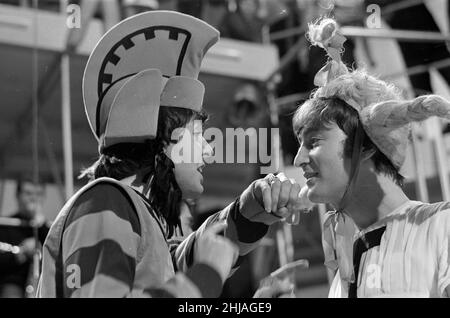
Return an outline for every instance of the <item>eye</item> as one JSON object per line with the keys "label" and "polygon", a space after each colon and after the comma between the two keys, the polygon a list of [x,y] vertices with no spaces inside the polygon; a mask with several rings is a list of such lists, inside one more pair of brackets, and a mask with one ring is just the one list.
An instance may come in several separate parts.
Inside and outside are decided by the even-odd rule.
{"label": "eye", "polygon": [[312,149],[318,146],[321,140],[321,139],[317,137],[313,137],[311,138],[307,141],[307,145],[305,146],[309,149]]}

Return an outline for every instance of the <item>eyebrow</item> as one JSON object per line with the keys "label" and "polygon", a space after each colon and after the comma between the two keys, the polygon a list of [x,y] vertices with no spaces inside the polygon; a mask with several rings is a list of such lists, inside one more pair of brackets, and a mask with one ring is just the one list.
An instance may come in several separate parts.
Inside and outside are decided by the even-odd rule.
{"label": "eyebrow", "polygon": [[320,129],[314,128],[309,128],[301,127],[301,128],[297,130],[296,136],[299,141],[303,140],[302,139],[300,136],[300,135],[304,136],[308,136],[314,133],[316,133],[320,132]]}

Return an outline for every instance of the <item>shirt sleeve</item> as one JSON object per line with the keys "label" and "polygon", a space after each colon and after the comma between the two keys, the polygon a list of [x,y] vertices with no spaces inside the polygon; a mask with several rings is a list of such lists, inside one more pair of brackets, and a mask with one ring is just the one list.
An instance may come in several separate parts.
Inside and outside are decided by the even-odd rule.
{"label": "shirt sleeve", "polygon": [[227,225],[224,235],[239,247],[239,256],[230,275],[230,277],[242,262],[244,256],[257,247],[260,241],[267,233],[269,226],[261,222],[253,221],[248,218],[249,215],[267,214],[264,209],[257,201],[254,196],[253,191],[255,182],[253,182],[237,199],[225,208],[209,217],[199,228],[198,230],[192,233],[177,247],[173,256],[175,266],[181,271],[187,271],[193,264],[193,254],[196,239],[209,227],[213,224],[225,221]]}

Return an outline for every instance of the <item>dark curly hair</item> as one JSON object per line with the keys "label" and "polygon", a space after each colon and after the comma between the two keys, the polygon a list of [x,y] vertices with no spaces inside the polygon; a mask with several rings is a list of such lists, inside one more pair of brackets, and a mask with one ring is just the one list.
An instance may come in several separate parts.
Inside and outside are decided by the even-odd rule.
{"label": "dark curly hair", "polygon": [[97,161],[92,165],[81,172],[80,178],[87,177],[92,180],[102,177],[109,177],[118,180],[131,176],[139,172],[144,172],[144,183],[150,182],[150,195],[148,199],[155,211],[166,220],[168,227],[168,237],[172,236],[176,228],[181,228],[179,219],[182,194],[174,175],[174,163],[164,154],[164,147],[168,145],[171,141],[171,136],[174,129],[185,126],[189,121],[198,119],[204,121],[208,118],[205,112],[197,112],[190,109],[171,107],[161,107],[159,113],[158,127],[156,139],[147,140],[143,143],[119,143],[103,149]]}

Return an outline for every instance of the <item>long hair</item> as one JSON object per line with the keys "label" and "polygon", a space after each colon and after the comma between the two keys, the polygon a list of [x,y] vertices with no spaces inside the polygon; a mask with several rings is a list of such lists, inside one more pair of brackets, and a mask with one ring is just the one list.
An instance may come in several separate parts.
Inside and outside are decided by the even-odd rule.
{"label": "long hair", "polygon": [[206,113],[202,112],[197,112],[189,109],[173,107],[161,107],[159,113],[158,126],[157,135],[155,139],[145,141],[144,143],[119,143],[103,149],[97,161],[89,167],[81,172],[80,178],[86,177],[92,180],[102,177],[109,177],[118,180],[131,176],[139,172],[144,174],[143,182],[149,185],[150,189],[149,202],[158,215],[162,216],[167,223],[168,229],[168,237],[172,236],[176,227],[180,228],[180,205],[182,198],[182,193],[175,179],[173,162],[164,154],[164,148],[171,143],[171,136],[174,129],[184,127],[189,121],[197,119],[205,121],[207,117]]}

